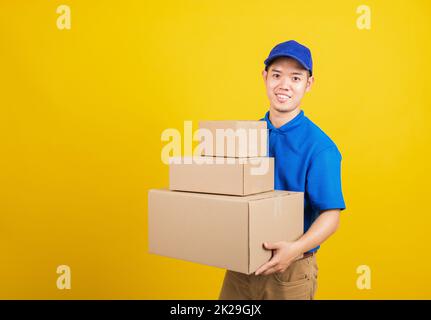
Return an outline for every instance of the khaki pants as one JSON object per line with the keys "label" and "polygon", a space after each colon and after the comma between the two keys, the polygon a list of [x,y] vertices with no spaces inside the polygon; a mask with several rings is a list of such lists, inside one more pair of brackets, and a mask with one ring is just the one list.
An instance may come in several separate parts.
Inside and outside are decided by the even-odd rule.
{"label": "khaki pants", "polygon": [[316,259],[316,253],[312,256],[295,261],[282,273],[273,273],[269,275],[257,275],[252,274],[248,275],[233,271],[226,271],[219,299],[224,300],[313,300],[317,287],[317,279],[318,269]]}

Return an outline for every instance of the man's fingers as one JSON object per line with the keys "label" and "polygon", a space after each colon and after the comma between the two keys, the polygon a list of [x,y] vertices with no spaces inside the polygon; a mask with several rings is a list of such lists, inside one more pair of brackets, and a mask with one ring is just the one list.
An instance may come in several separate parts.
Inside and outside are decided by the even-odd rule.
{"label": "man's fingers", "polygon": [[266,263],[259,268],[257,268],[259,269],[255,271],[255,275],[258,275],[265,271],[272,266],[269,265],[269,261],[268,263]]}
{"label": "man's fingers", "polygon": [[277,267],[273,267],[266,270],[266,271],[261,274],[266,275],[267,275],[277,272],[281,272],[281,270]]}
{"label": "man's fingers", "polygon": [[279,242],[271,243],[265,242],[264,244],[264,248],[270,250],[278,249],[280,247],[280,243]]}
{"label": "man's fingers", "polygon": [[255,275],[258,275],[275,266],[278,264],[278,260],[275,260],[273,259],[271,260],[260,267],[255,273]]}

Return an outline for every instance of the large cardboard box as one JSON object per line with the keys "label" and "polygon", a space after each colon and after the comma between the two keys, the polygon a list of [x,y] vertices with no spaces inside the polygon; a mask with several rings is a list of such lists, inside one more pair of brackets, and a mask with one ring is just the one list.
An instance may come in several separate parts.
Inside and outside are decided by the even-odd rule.
{"label": "large cardboard box", "polygon": [[265,157],[249,158],[231,158],[209,157],[182,157],[170,159],[169,170],[169,189],[173,190],[199,192],[242,196],[247,195],[270,191],[274,189],[274,158]]}
{"label": "large cardboard box", "polygon": [[206,133],[210,138],[211,143],[209,147],[202,150],[201,151],[200,155],[206,156],[229,157],[263,157],[268,155],[267,151],[268,149],[267,126],[266,121],[253,121],[249,120],[237,121],[199,121],[199,130],[205,130],[201,134],[206,137]]}
{"label": "large cardboard box", "polygon": [[283,191],[274,191],[243,197],[153,189],[149,191],[149,252],[156,254],[236,271],[247,274],[253,273],[263,264],[271,258],[271,251],[263,249],[263,242],[280,241],[284,240],[291,241],[298,239],[303,233],[303,193]]}

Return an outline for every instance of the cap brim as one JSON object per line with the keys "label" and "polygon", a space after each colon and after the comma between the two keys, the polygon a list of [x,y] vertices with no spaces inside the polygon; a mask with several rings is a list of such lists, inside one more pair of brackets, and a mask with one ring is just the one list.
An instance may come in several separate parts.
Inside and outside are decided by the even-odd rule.
{"label": "cap brim", "polygon": [[282,57],[287,57],[292,58],[299,62],[304,68],[305,69],[310,72],[310,76],[312,73],[312,72],[301,59],[294,55],[284,54],[277,54],[269,58],[267,58],[264,62],[265,66],[268,66],[271,62],[277,58]]}

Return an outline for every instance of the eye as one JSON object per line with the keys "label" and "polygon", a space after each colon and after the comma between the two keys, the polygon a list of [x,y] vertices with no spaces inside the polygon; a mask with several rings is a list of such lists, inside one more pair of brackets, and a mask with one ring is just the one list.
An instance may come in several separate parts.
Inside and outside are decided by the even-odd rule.
{"label": "eye", "polygon": [[293,80],[296,82],[301,80],[301,78],[299,77],[293,77]]}
{"label": "eye", "polygon": [[278,74],[273,74],[274,79],[275,78],[279,78],[280,75]]}

